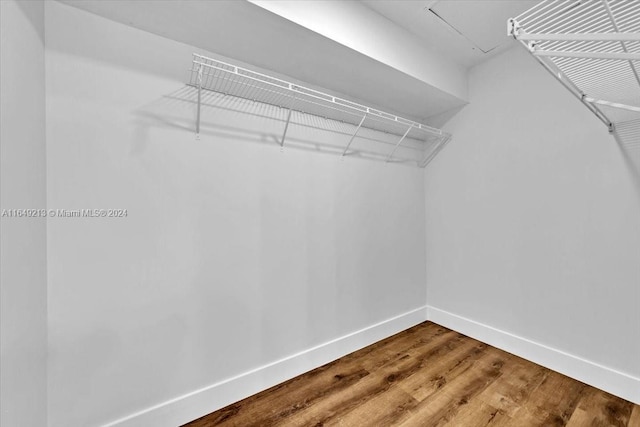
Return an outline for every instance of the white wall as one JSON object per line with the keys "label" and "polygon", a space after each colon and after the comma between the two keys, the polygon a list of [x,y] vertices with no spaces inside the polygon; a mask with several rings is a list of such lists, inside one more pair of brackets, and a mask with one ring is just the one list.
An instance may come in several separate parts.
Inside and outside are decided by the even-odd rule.
{"label": "white wall", "polygon": [[502,347],[630,399],[640,401],[640,268],[640,183],[637,170],[632,169],[607,129],[522,49],[516,48],[470,70],[470,104],[445,127],[455,138],[426,169],[427,295],[431,319],[457,327],[462,332],[479,335]]}
{"label": "white wall", "polygon": [[[47,202],[51,209],[126,208],[129,216],[120,219],[52,218],[48,225],[49,277],[49,413],[51,426],[93,426],[132,416],[118,425],[176,425],[389,334],[423,320],[425,299],[424,202],[423,170],[415,168],[333,156],[286,147],[282,154],[271,139],[282,131],[283,123],[233,111],[209,108],[203,111],[203,134],[200,142],[194,139],[194,117],[193,90],[184,88],[193,48],[50,1],[46,4],[47,128]],[[349,137],[293,126],[289,132],[289,142],[345,144]],[[319,354],[316,349],[276,365],[282,371],[273,376],[260,367],[365,328],[379,332],[333,343],[332,352]],[[236,379],[226,380],[254,369],[248,384],[229,391]],[[175,407],[210,392],[208,406]],[[398,316],[384,331],[376,324]]]}
{"label": "white wall", "polygon": [[[0,219],[0,409],[0,426],[46,426],[46,222],[45,218],[16,218],[5,216]],[[0,1],[0,111],[0,209],[44,209],[46,200],[45,161],[45,128],[44,7],[41,1],[10,1]]]}

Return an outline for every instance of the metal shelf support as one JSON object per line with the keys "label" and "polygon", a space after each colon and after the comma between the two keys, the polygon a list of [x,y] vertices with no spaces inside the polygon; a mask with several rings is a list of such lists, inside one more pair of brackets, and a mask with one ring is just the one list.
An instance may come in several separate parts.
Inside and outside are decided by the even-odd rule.
{"label": "metal shelf support", "polygon": [[200,131],[201,109],[201,99],[202,87],[203,67],[201,64],[198,68],[197,81],[197,87],[198,91],[197,96],[197,107],[196,130],[196,138],[199,139],[200,137]]}
{"label": "metal shelf support", "polygon": [[288,112],[286,122],[280,144],[281,147],[284,147],[284,144],[287,133],[289,126],[292,113],[292,109],[291,106],[288,110]]}
{"label": "metal shelf support", "polygon": [[389,162],[392,158],[397,149],[406,137],[411,130],[412,128],[412,126],[410,126],[405,132],[403,135],[394,147],[390,154],[388,156],[386,160],[386,162]]}
{"label": "metal shelf support", "polygon": [[352,135],[349,141],[342,154],[342,157],[346,155],[350,147],[358,132],[361,128],[367,116],[366,113],[362,118],[357,127],[355,131]]}

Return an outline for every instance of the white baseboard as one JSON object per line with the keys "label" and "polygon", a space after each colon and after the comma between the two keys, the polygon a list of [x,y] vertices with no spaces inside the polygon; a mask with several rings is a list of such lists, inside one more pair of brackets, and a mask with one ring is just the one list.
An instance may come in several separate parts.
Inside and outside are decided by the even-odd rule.
{"label": "white baseboard", "polygon": [[475,321],[431,306],[427,306],[427,319],[433,322],[538,364],[637,404],[640,404],[640,378],[609,368],[579,357],[495,328]]}
{"label": "white baseboard", "polygon": [[426,305],[402,314],[284,358],[219,382],[106,424],[104,427],[176,427],[287,380],[316,368],[350,353],[425,321]]}
{"label": "white baseboard", "polygon": [[640,405],[640,379],[567,353],[431,306],[424,306],[402,314],[284,358],[135,413],[107,424],[103,427],[174,427],[190,421],[332,361],[352,352],[427,320],[431,321],[566,375]]}

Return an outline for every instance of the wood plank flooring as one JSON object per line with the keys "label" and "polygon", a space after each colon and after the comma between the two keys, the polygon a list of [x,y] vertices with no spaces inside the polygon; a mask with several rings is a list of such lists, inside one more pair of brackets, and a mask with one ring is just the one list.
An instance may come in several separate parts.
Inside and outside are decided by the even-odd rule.
{"label": "wood plank flooring", "polygon": [[484,426],[563,426],[574,427],[593,426],[640,427],[640,407],[629,402],[545,368],[430,322],[425,322],[414,327],[187,424],[188,427],[233,426],[335,426],[374,427],[397,426],[407,427],[448,426],[477,427]]}

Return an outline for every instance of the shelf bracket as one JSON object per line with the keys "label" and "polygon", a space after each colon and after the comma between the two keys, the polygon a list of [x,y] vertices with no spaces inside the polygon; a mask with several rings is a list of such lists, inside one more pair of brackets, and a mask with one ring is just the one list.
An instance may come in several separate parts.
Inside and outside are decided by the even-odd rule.
{"label": "shelf bracket", "polygon": [[386,160],[386,162],[389,162],[397,149],[406,137],[410,131],[413,127],[414,126],[410,126],[406,131],[401,138],[396,144],[391,152],[388,156]]}
{"label": "shelf bracket", "polygon": [[286,137],[290,123],[291,116],[292,114],[292,110],[295,105],[296,99],[296,98],[295,94],[292,98],[288,111],[286,122],[284,129],[283,134],[280,141],[281,151],[283,148]]}
{"label": "shelf bracket", "polygon": [[347,153],[349,148],[353,141],[363,124],[367,116],[366,113],[362,118],[354,133],[353,134],[350,139],[341,156],[345,156]]}
{"label": "shelf bracket", "polygon": [[282,147],[283,149],[286,136],[290,122],[290,120],[292,112],[292,108],[290,107],[288,111],[287,119],[286,122],[282,137],[280,143],[281,149]]}
{"label": "shelf bracket", "polygon": [[197,80],[198,86],[197,103],[197,107],[196,130],[196,139],[200,139],[200,128],[201,106],[201,98],[202,86],[203,66],[204,65],[200,64],[198,70],[198,75]]}

